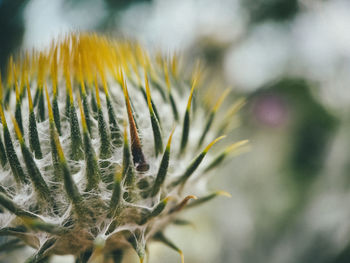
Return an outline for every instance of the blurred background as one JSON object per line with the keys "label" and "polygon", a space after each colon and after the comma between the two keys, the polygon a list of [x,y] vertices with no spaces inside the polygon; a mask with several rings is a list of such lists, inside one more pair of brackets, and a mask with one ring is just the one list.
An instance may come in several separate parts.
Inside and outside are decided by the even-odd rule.
{"label": "blurred background", "polygon": [[[350,154],[350,90],[350,1],[344,0],[114,0],[0,0],[0,66],[3,73],[9,55],[19,49],[45,46],[49,45],[51,39],[70,31],[99,31],[118,36],[135,38],[150,48],[160,48],[164,53],[179,52],[186,55],[187,59],[200,58],[207,68],[208,74],[232,89],[231,102],[242,96],[248,99],[238,119],[231,120],[239,125],[232,136],[234,140],[249,138],[252,148],[250,152],[236,157],[217,173],[213,175],[209,188],[226,190],[232,194],[232,199],[219,198],[184,216],[194,222],[195,226],[182,228],[170,227],[167,232],[183,251],[188,263],[254,263],[258,262],[281,263],[341,263],[350,262]],[[151,262],[180,262],[176,253],[155,243],[151,248]],[[62,258],[56,257],[53,262],[69,262],[69,257]],[[129,263],[136,259],[130,255]],[[14,261],[19,255],[12,255]]]}

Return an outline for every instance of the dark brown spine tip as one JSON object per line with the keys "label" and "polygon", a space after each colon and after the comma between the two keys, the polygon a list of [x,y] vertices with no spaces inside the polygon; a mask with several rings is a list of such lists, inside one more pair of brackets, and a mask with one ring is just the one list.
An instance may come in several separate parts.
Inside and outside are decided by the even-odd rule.
{"label": "dark brown spine tip", "polygon": [[137,134],[136,127],[132,125],[130,125],[131,143],[131,150],[133,158],[133,161],[136,167],[136,170],[141,171],[146,171],[149,169],[149,165],[146,163],[145,158],[143,154],[140,141]]}
{"label": "dark brown spine tip", "polygon": [[136,170],[140,172],[144,172],[148,171],[150,167],[149,164],[148,164],[144,162],[145,163],[142,163],[136,166]]}
{"label": "dark brown spine tip", "polygon": [[128,117],[129,123],[131,142],[131,150],[133,158],[133,161],[136,167],[137,172],[138,171],[146,171],[149,169],[149,165],[146,163],[145,158],[142,151],[141,141],[140,141],[137,129],[133,115],[126,86],[126,83],[124,83],[123,88]]}

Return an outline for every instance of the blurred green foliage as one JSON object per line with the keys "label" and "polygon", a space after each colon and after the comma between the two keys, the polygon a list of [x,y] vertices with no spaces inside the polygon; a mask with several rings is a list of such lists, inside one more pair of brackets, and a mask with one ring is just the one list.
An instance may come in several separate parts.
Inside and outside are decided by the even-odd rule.
{"label": "blurred green foliage", "polygon": [[252,94],[252,101],[259,97],[269,94],[280,97],[286,104],[290,113],[290,122],[292,122],[289,131],[290,134],[289,139],[290,151],[285,165],[289,175],[297,185],[299,187],[313,181],[319,173],[326,158],[329,143],[336,130],[338,123],[337,118],[330,113],[312,94],[313,85],[302,79],[285,78],[263,87],[256,92]]}
{"label": "blurred green foliage", "polygon": [[25,7],[29,0],[5,0],[0,2],[0,62],[0,66],[1,72],[4,72],[9,55],[15,52],[21,45],[24,32],[25,28],[22,15]]}
{"label": "blurred green foliage", "polygon": [[241,3],[249,10],[250,16],[250,20],[253,22],[261,22],[265,20],[273,20],[282,21],[290,19],[294,17],[299,11],[299,7],[298,0],[245,0]]}

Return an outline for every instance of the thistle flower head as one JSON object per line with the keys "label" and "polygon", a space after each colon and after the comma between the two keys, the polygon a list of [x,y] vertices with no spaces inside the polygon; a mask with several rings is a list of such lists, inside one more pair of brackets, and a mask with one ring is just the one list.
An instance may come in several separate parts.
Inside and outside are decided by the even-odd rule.
{"label": "thistle flower head", "polygon": [[0,132],[0,236],[6,236],[10,247],[32,246],[37,251],[27,262],[40,262],[56,254],[73,254],[79,262],[91,262],[102,257],[104,262],[121,262],[123,253],[127,248],[133,248],[143,262],[147,242],[154,240],[160,241],[182,254],[181,250],[165,237],[163,231],[168,224],[180,222],[178,215],[184,209],[194,207],[226,192],[218,191],[197,197],[193,195],[197,185],[202,185],[206,173],[214,169],[234,150],[244,145],[246,141],[237,142],[219,151],[218,155],[211,155],[210,148],[225,136],[216,136],[229,128],[230,117],[243,105],[241,101],[234,105],[225,118],[217,118],[216,114],[227,93],[223,93],[209,110],[194,94],[201,86],[198,70],[189,76],[178,67],[178,57],[166,58],[160,56],[154,59],[138,44],[126,41],[116,41],[92,34],[71,35],[55,43],[46,51],[32,51],[9,61],[9,69],[4,81],[0,81]]}

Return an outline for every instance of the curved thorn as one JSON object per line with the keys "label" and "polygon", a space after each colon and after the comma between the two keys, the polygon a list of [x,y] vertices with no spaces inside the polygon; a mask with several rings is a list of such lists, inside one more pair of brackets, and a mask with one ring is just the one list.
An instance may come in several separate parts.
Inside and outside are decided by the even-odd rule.
{"label": "curved thorn", "polygon": [[199,198],[191,203],[185,207],[186,209],[198,206],[207,202],[218,196],[222,196],[229,197],[230,199],[231,195],[228,192],[220,190],[213,193],[203,197]]}
{"label": "curved thorn", "polygon": [[172,213],[181,211],[185,206],[186,206],[190,199],[192,199],[197,200],[198,198],[197,197],[193,195],[188,195],[190,196],[186,196],[183,200],[184,201],[182,201],[169,212]]}
{"label": "curved thorn", "polygon": [[186,170],[182,176],[177,180],[170,184],[170,187],[174,187],[180,184],[182,184],[183,185],[194,172],[198,167],[211,147],[217,142],[226,137],[224,136],[220,136],[211,142],[191,163]]}
{"label": "curved thorn", "polygon": [[129,97],[127,89],[126,82],[124,81],[122,87],[123,85],[123,89],[127,111],[128,116],[130,133],[131,141],[131,151],[133,156],[133,160],[137,170],[143,172],[143,171],[147,171],[149,168],[149,164],[146,163],[145,158],[143,154],[140,140],[138,134],[134,119],[132,113]]}
{"label": "curved thorn", "polygon": [[153,133],[154,140],[155,152],[156,157],[163,149],[162,134],[161,136],[160,126],[157,118],[155,115],[152,105],[151,95],[149,85],[147,74],[145,71],[145,86],[146,90],[147,102],[149,110],[151,121],[151,122]]}
{"label": "curved thorn", "polygon": [[204,173],[206,173],[214,168],[218,165],[223,162],[227,155],[231,153],[236,151],[242,147],[248,144],[250,142],[247,140],[244,140],[234,143],[226,148],[224,151],[211,161],[207,167],[205,168]]}

